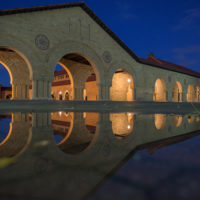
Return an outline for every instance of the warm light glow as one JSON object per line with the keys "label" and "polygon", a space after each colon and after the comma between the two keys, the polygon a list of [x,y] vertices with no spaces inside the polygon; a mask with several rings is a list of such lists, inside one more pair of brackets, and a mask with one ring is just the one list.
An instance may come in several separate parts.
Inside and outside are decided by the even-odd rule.
{"label": "warm light glow", "polygon": [[128,83],[132,82],[130,81],[132,80],[128,78]]}
{"label": "warm light glow", "polygon": [[59,92],[60,96],[62,93],[60,90]]}
{"label": "warm light glow", "polygon": [[132,127],[129,125],[126,127],[129,129]]}
{"label": "warm light glow", "polygon": [[62,114],[61,110],[59,113],[59,116],[63,115]]}

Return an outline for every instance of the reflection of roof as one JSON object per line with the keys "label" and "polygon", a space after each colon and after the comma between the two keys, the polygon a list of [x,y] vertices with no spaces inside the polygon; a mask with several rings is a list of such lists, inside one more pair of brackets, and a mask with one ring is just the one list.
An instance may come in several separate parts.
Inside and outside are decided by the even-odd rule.
{"label": "reflection of roof", "polygon": [[0,10],[0,16],[17,14],[31,12],[44,11],[49,10],[66,8],[75,7],[81,7],[97,24],[101,26],[101,28],[111,36],[127,53],[137,61],[144,64],[150,65],[164,69],[186,74],[197,77],[200,77],[200,73],[194,71],[186,68],[182,66],[174,64],[162,60],[156,59],[158,60],[156,61],[148,58],[146,59],[137,57],[133,51],[114,33],[109,29],[93,11],[83,2],[73,2],[75,3],[70,3],[51,5],[33,7],[19,8],[14,9]]}
{"label": "reflection of roof", "polygon": [[186,74],[200,78],[200,73],[194,71],[179,65],[171,63],[170,62],[155,58],[156,57],[149,56],[148,58],[144,59],[145,58],[140,58],[140,62],[144,64],[151,65],[152,67],[152,65],[160,68],[165,69],[172,71],[178,72]]}

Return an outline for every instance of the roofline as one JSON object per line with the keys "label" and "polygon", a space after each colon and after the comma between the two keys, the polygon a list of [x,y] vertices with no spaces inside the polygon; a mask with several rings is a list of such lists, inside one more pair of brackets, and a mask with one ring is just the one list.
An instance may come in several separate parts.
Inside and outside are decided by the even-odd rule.
{"label": "roofline", "polygon": [[[73,3],[57,4],[51,5],[47,5],[31,7],[20,8],[10,9],[0,10],[0,16],[10,15],[24,13],[31,12],[44,11],[49,10],[66,8],[75,7],[79,7],[83,9],[97,24],[115,40],[131,57],[139,63],[151,66],[156,67],[170,71],[174,71],[180,73],[200,78],[200,74],[198,72],[194,71],[196,74],[197,75],[193,75],[189,73],[185,73],[178,70],[167,69],[155,64],[151,64],[145,63],[125,44],[114,32],[112,32],[110,28],[106,25],[103,22],[84,2],[71,2]],[[184,67],[187,69],[189,68]]]}
{"label": "roofline", "polygon": [[10,15],[23,13],[32,12],[43,11],[57,9],[75,7],[80,7],[102,28],[104,29],[104,31],[108,33],[124,50],[132,57],[139,62],[139,58],[136,55],[114,32],[112,32],[110,28],[106,25],[103,22],[87,5],[83,2],[76,2],[72,3],[59,4],[51,5],[47,5],[31,7],[20,8],[12,9],[0,10],[0,16]]}

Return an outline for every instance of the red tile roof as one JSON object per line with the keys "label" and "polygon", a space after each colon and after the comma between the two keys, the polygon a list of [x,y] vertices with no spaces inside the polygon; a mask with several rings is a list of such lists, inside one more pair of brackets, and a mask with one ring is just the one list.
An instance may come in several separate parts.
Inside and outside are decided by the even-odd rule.
{"label": "red tile roof", "polygon": [[145,59],[143,58],[139,58],[141,63],[149,65],[158,67],[164,69],[177,72],[193,76],[200,78],[200,73],[197,72],[187,68],[180,65],[174,64],[167,61],[163,60],[150,56],[149,57]]}
{"label": "red tile roof", "polygon": [[104,31],[108,33],[128,54],[140,63],[149,65],[169,70],[186,74],[200,78],[200,73],[194,71],[186,68],[182,66],[158,59],[157,58],[158,61],[153,60],[148,58],[146,59],[137,57],[135,53],[114,33],[110,30],[92,10],[83,2],[72,2],[74,3],[70,3],[51,5],[33,7],[19,8],[14,9],[0,10],[0,16],[18,14],[22,13],[33,12],[49,10],[65,8],[76,7],[81,7],[95,22],[101,26]]}

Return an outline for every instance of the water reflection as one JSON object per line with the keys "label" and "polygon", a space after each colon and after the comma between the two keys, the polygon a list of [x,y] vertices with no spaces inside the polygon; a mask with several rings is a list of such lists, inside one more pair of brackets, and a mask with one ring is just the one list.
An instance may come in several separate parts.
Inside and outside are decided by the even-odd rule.
{"label": "water reflection", "polygon": [[155,126],[157,130],[160,130],[164,128],[166,123],[166,115],[164,114],[156,114],[154,115],[155,121]]}
{"label": "water reflection", "polygon": [[[6,115],[3,121],[3,125],[4,125],[1,129],[0,137],[4,139],[2,139],[0,145],[0,157],[17,157],[21,155],[27,148],[30,142],[31,138],[31,132],[29,131],[31,126],[28,114],[26,114],[15,113],[10,116],[11,115]],[[11,123],[6,123],[6,122],[10,122]],[[4,120],[7,119],[6,121]]]}
{"label": "water reflection", "polygon": [[57,144],[60,149],[66,153],[73,154],[77,154],[85,151],[89,149],[92,143],[93,139],[97,138],[96,137],[96,126],[98,119],[98,114],[96,113],[84,113],[84,115],[81,113],[64,113],[61,112],[57,113],[52,113],[52,123],[54,130],[54,137]]}
{"label": "water reflection", "polygon": [[110,115],[110,119],[112,123],[112,130],[114,134],[117,138],[121,139],[127,136],[133,131],[134,121],[134,114],[132,113],[113,113],[111,114]]}
{"label": "water reflection", "polygon": [[[1,169],[0,163],[0,194],[9,194],[20,199],[26,196],[27,199],[38,198],[63,200],[67,198],[72,199],[85,199],[93,191],[98,189],[100,184],[105,183],[106,177],[119,167],[122,163],[121,161],[145,149],[153,156],[160,149],[190,138],[198,135],[200,121],[196,119],[189,125],[187,116],[155,114],[156,115],[136,115],[132,113],[84,113],[59,112],[55,113],[36,113],[28,114],[12,113],[11,126],[7,123],[9,134],[8,138],[0,148],[0,157],[7,157],[17,156],[18,159],[16,163]],[[155,176],[160,173],[164,174],[164,171],[157,170]],[[141,159],[140,168],[144,166]],[[132,174],[132,167],[128,173]],[[138,158],[134,156],[132,160]],[[166,168],[169,163],[165,163]],[[3,120],[6,117],[2,116]]]}
{"label": "water reflection", "polygon": [[182,121],[182,116],[181,115],[178,115],[174,116],[174,120],[173,118],[175,126],[178,127],[181,125]]}

